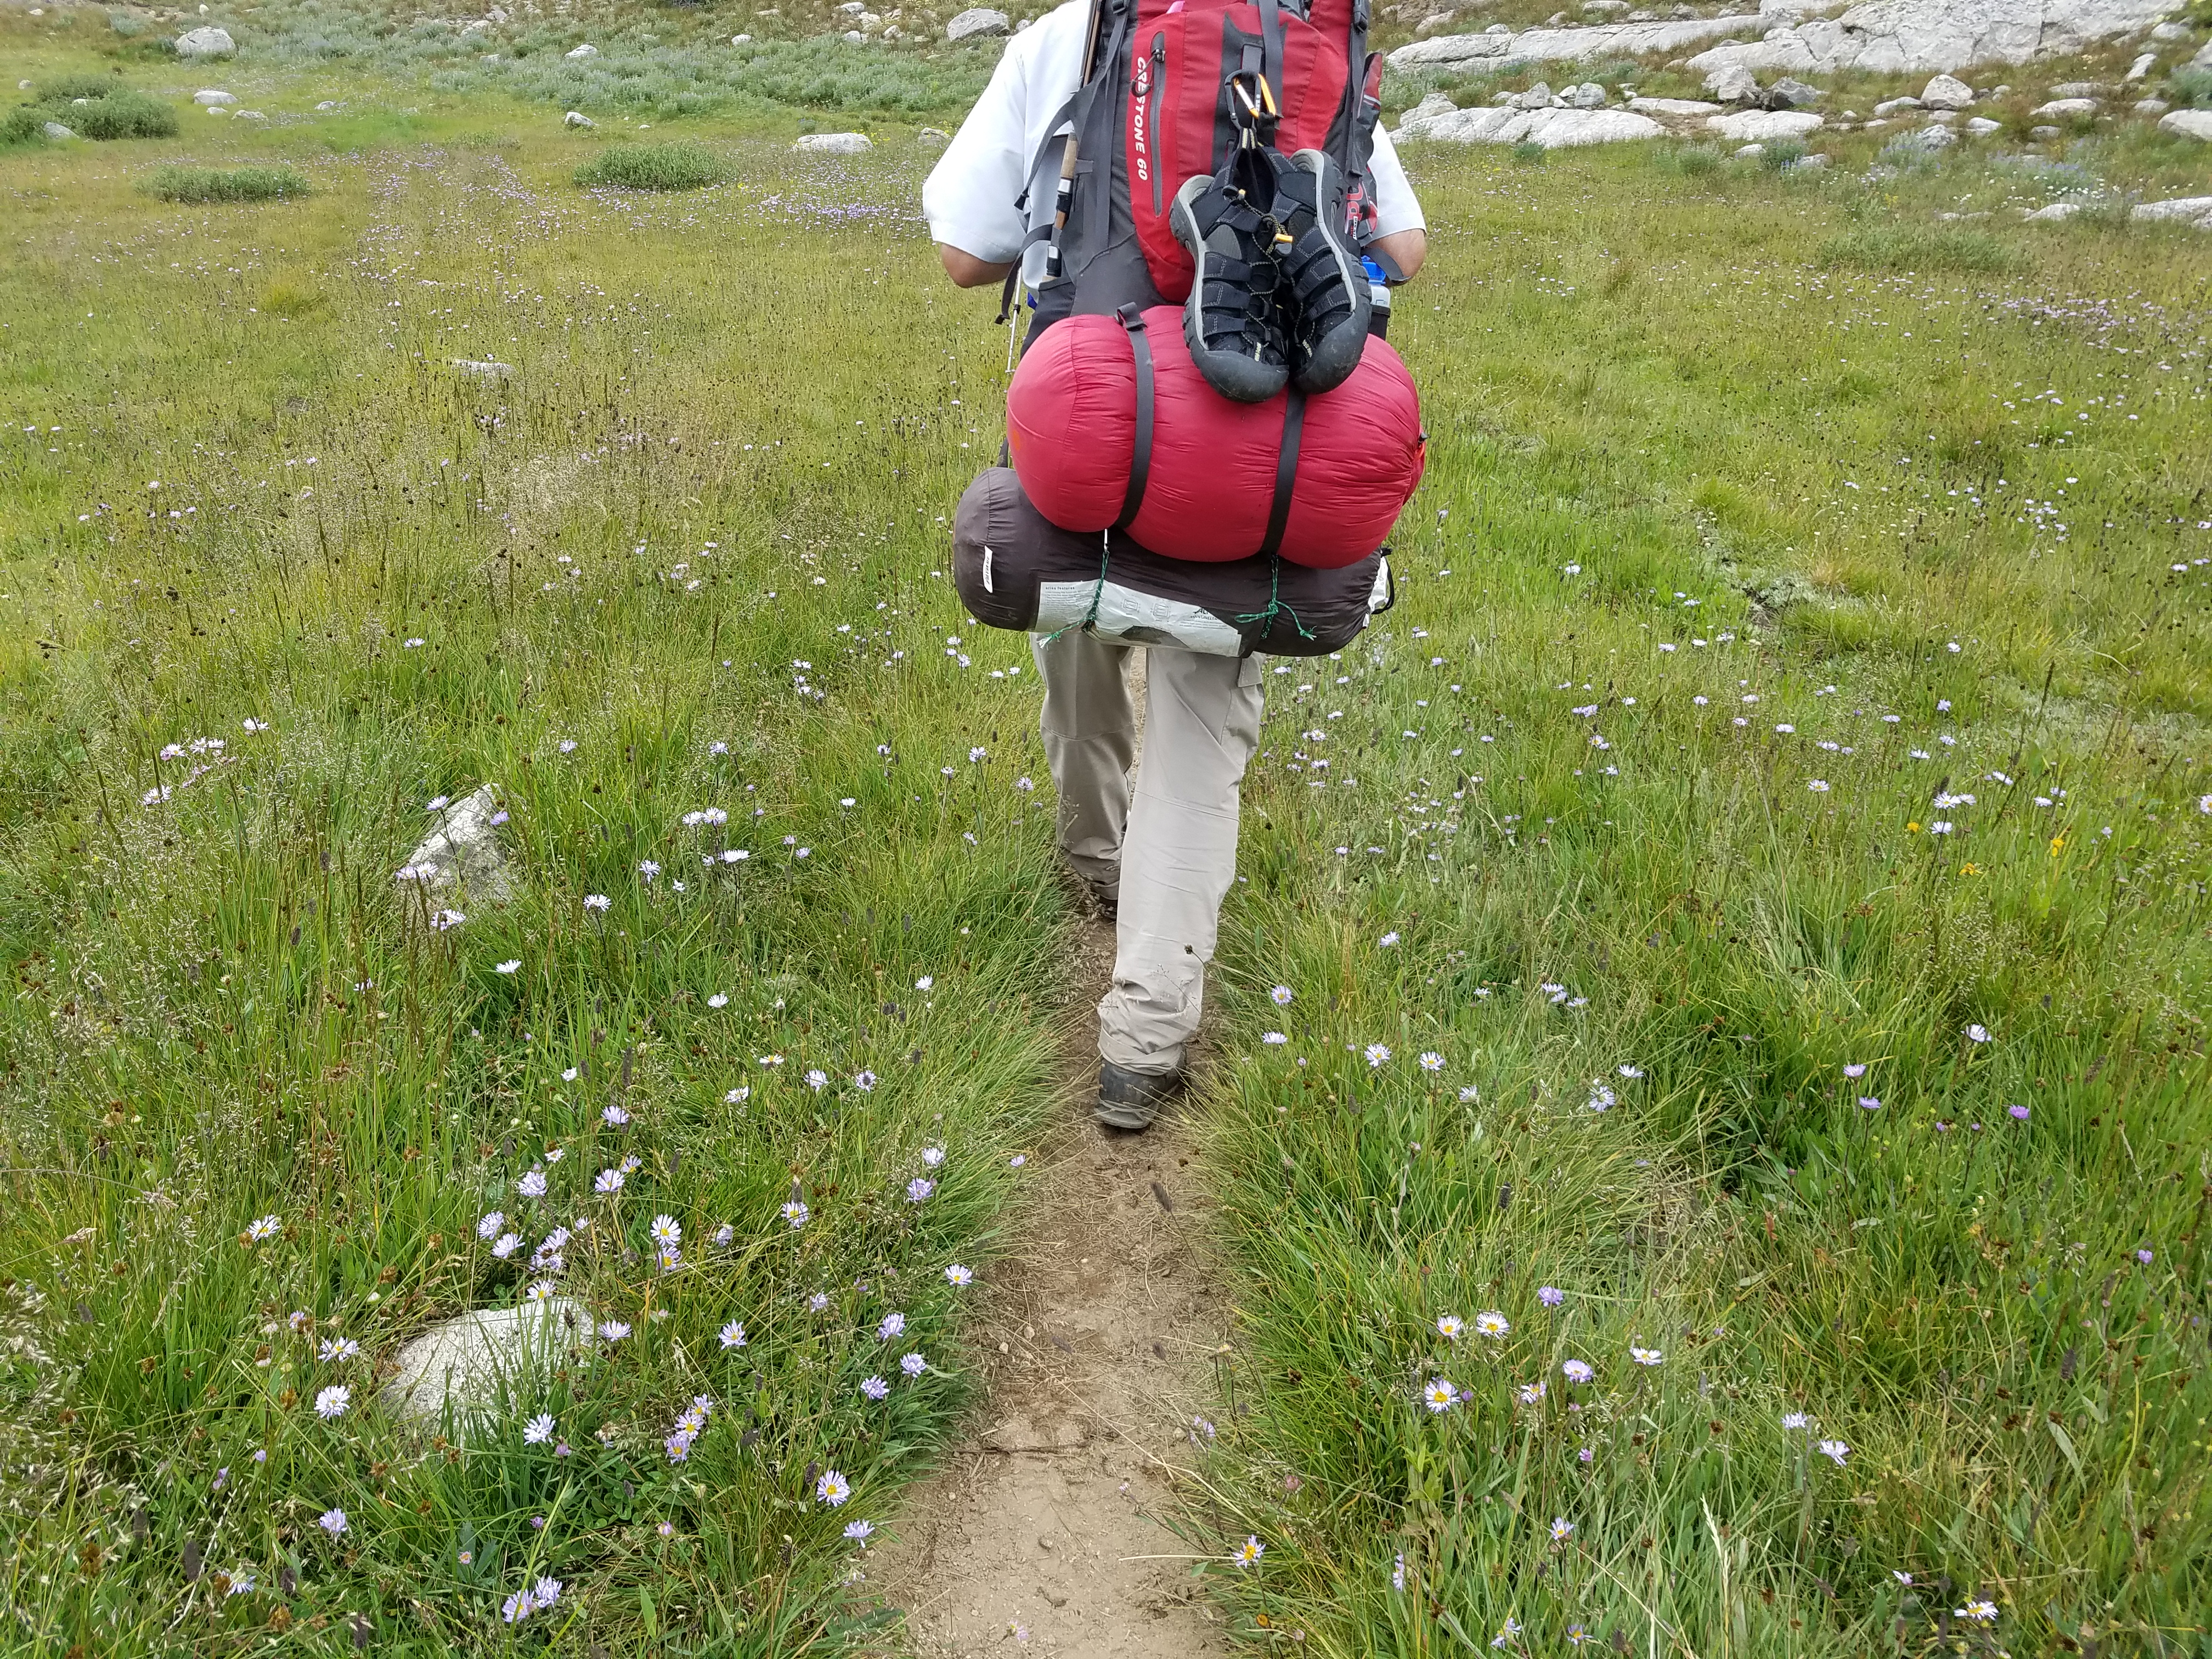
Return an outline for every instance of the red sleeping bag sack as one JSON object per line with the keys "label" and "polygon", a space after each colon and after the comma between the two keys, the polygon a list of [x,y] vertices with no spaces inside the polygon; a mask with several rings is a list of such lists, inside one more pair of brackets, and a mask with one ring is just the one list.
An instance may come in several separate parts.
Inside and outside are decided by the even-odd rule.
{"label": "red sleeping bag sack", "polygon": [[[1206,562],[1245,559],[1266,550],[1291,393],[1250,404],[1219,396],[1201,377],[1185,345],[1181,307],[1158,307],[1143,313],[1143,334],[1153,363],[1153,417],[1149,462],[1135,514],[1120,527],[1141,547],[1169,557]],[[1139,375],[1130,327],[1112,315],[1073,315],[1048,327],[1026,349],[1007,393],[1009,455],[1026,496],[1048,521],[1070,532],[1103,532],[1121,521],[1137,458]],[[1422,476],[1425,452],[1416,389],[1401,359],[1383,338],[1370,336],[1359,367],[1335,390],[1303,401],[1287,511],[1276,550],[1285,561],[1323,570],[1356,563],[1381,547]]]}

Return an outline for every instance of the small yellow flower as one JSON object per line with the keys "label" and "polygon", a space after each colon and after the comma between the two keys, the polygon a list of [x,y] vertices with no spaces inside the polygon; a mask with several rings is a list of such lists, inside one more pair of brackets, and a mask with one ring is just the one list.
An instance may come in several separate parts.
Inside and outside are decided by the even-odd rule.
{"label": "small yellow flower", "polygon": [[1977,864],[1970,861],[1961,866],[1960,874],[1969,877],[1977,876],[1981,873],[1980,866]]}
{"label": "small yellow flower", "polygon": [[1907,834],[1917,834],[1921,827],[1917,821],[1909,821],[1905,827]]}
{"label": "small yellow flower", "polygon": [[2049,850],[2051,856],[2057,856],[2065,846],[2065,837],[2062,836],[2055,836],[2050,841]]}

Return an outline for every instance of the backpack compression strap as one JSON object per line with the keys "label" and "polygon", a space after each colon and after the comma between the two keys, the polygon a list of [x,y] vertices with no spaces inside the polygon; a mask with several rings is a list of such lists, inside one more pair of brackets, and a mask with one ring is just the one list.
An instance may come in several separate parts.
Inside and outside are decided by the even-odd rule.
{"label": "backpack compression strap", "polygon": [[1267,84],[1278,100],[1283,96],[1285,55],[1284,32],[1279,0],[1256,0],[1260,16],[1263,57],[1261,69]]}
{"label": "backpack compression strap", "polygon": [[1287,523],[1301,444],[1303,421],[1306,401],[1304,394],[1293,387],[1288,393],[1269,520],[1259,555],[1271,557],[1278,552]]}
{"label": "backpack compression strap", "polygon": [[1143,313],[1135,303],[1126,303],[1117,308],[1115,317],[1127,332],[1132,349],[1135,374],[1136,400],[1134,441],[1130,475],[1121,512],[1114,527],[1125,530],[1133,523],[1140,508],[1147,483],[1154,437],[1155,394],[1155,368]]}

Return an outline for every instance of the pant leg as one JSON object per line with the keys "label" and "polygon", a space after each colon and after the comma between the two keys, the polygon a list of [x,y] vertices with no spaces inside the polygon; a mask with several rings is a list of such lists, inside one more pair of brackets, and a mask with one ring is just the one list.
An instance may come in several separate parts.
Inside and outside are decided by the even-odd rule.
{"label": "pant leg", "polygon": [[1134,718],[1124,674],[1129,647],[1102,641],[1078,629],[1053,636],[1033,636],[1033,655],[1046,688],[1039,729],[1058,798],[1058,836],[1060,848],[1079,877],[1111,890],[1118,882],[1130,793],[1128,773],[1134,756]]}
{"label": "pant leg", "polygon": [[1153,646],[1147,652],[1148,701],[1142,760],[1122,850],[1116,958],[1111,988],[1100,1006],[1100,1053],[1103,1060],[1133,1072],[1157,1076],[1180,1069],[1202,1012],[1204,971],[1215,950],[1219,907],[1234,877],[1239,823],[1239,786],[1258,741],[1262,702],[1259,662]]}

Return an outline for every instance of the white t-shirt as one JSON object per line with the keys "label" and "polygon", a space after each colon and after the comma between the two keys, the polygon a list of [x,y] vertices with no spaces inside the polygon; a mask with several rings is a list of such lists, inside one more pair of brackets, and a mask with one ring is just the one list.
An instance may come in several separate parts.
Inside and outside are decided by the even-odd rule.
{"label": "white t-shirt", "polygon": [[[925,183],[922,200],[933,239],[991,263],[1006,263],[1021,253],[1026,229],[1051,220],[1054,196],[1048,182],[1033,191],[1027,217],[1014,206],[1027,182],[1024,173],[1048,134],[1048,124],[1080,82],[1090,0],[1070,0],[1009,40],[990,82]],[[1425,228],[1425,218],[1404,175],[1389,135],[1377,123],[1369,168],[1381,234]],[[1042,277],[1046,249],[1040,244],[1028,250],[1024,278],[1033,284]]]}

